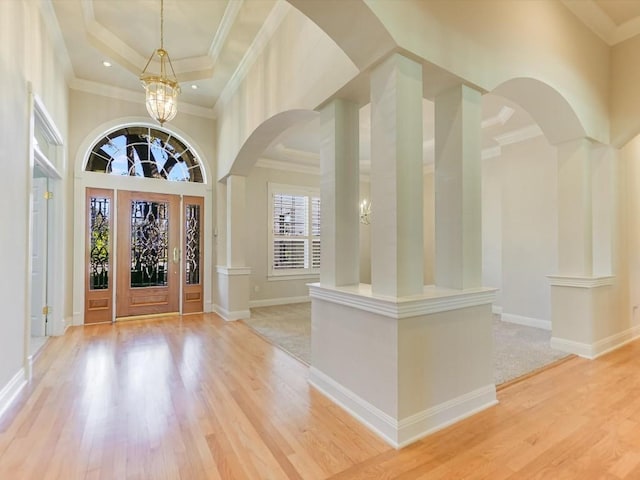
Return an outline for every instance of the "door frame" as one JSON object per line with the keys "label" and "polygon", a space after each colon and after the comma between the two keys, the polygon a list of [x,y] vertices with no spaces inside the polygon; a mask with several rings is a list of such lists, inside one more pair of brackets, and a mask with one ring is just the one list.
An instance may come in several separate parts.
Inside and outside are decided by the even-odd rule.
{"label": "door frame", "polygon": [[[213,268],[215,257],[213,227],[215,223],[215,209],[213,208],[214,184],[210,182],[211,177],[208,164],[199,147],[188,135],[172,126],[170,130],[194,152],[200,163],[203,173],[204,183],[178,182],[140,177],[118,176],[101,173],[83,171],[93,144],[108,132],[117,127],[129,124],[158,127],[145,117],[132,117],[125,120],[120,119],[107,122],[97,127],[87,136],[78,149],[75,165],[74,200],[74,214],[73,292],[72,296],[73,310],[73,325],[83,325],[85,308],[84,290],[85,286],[85,259],[87,219],[86,202],[86,188],[109,189],[114,192],[114,212],[118,209],[117,199],[118,191],[123,190],[150,193],[164,193],[177,195],[182,197],[189,196],[202,197],[204,200],[202,264],[204,300],[204,312],[213,312]],[[115,321],[115,308],[113,308],[113,320]]]}

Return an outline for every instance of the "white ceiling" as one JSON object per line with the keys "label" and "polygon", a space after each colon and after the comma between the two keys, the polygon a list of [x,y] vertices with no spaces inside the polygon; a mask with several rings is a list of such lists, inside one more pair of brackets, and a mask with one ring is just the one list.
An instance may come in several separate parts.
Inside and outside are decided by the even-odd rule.
{"label": "white ceiling", "polygon": [[[260,35],[260,30],[266,22],[274,19],[278,0],[164,0],[164,47],[169,53],[182,88],[181,106],[208,116],[213,116],[213,107]],[[143,94],[138,77],[150,55],[160,46],[160,0],[50,0],[72,70],[72,86],[89,90],[106,89],[134,96]],[[562,0],[582,21],[611,45],[640,32],[640,0]],[[483,96],[483,147],[487,156],[513,139],[540,134],[530,116],[519,107],[499,97],[490,94]],[[319,163],[319,124],[315,121],[294,127],[285,133],[264,152],[265,161],[275,165],[290,164],[302,170],[317,170]],[[433,163],[433,103],[424,100],[424,163]],[[360,153],[363,172],[368,170],[370,136],[370,114],[368,105],[361,109]],[[107,60],[113,65],[108,68],[101,64]]]}

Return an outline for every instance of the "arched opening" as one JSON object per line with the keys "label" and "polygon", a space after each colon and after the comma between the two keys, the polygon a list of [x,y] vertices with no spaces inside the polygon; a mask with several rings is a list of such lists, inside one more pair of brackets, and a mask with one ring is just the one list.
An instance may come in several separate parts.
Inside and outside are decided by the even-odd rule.
{"label": "arched opening", "polygon": [[[498,353],[510,342],[526,342],[516,350],[524,353],[513,358],[514,363],[521,363],[524,369],[529,361],[536,367],[535,357],[539,356],[543,364],[563,357],[564,353],[551,349],[552,317],[551,285],[548,276],[558,272],[559,252],[559,206],[558,153],[557,144],[584,137],[584,130],[568,102],[553,88],[537,80],[529,78],[518,78],[506,81],[482,99],[485,106],[501,104],[508,109],[508,118],[502,127],[495,126],[484,129],[486,151],[483,155],[483,284],[500,289],[494,309],[496,317],[510,325],[503,329],[504,335],[495,336],[494,347]],[[524,327],[512,327],[513,323]]]}

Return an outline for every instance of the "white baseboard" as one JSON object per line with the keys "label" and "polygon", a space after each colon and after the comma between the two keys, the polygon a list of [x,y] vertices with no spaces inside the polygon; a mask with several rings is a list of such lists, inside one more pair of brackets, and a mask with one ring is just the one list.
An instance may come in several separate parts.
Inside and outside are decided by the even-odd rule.
{"label": "white baseboard", "polygon": [[80,326],[84,324],[84,321],[83,314],[79,312],[74,312],[73,314],[72,321],[72,325],[76,326]]}
{"label": "white baseboard", "polygon": [[206,302],[204,306],[204,312],[206,313],[210,313],[215,311],[214,304],[211,302]]}
{"label": "white baseboard", "polygon": [[551,331],[552,327],[551,321],[518,315],[506,313],[502,313],[501,320],[505,322],[538,328],[546,330]]}
{"label": "white baseboard", "polygon": [[0,391],[0,417],[1,417],[27,382],[27,375],[25,369],[21,368],[14,376]]}
{"label": "white baseboard", "polygon": [[307,294],[306,296],[286,297],[267,299],[257,300],[253,300],[249,301],[249,307],[252,308],[281,305],[303,303],[310,302],[311,300]]}
{"label": "white baseboard", "polygon": [[594,358],[604,355],[623,346],[628,343],[640,337],[640,326],[636,326],[627,330],[598,341],[593,346]]}
{"label": "white baseboard", "polygon": [[592,344],[582,343],[555,337],[551,338],[551,346],[559,350],[570,353],[589,359],[594,359],[615,350],[640,337],[640,326],[636,326],[621,332],[610,336],[600,340]]}
{"label": "white baseboard", "polygon": [[494,305],[492,305],[492,313],[497,315],[501,315],[503,311],[503,310],[502,306]]}
{"label": "white baseboard", "polygon": [[498,403],[496,397],[495,385],[488,385],[403,419],[399,421],[366,401],[316,368],[310,367],[309,383],[349,413],[392,446],[396,448],[402,448],[426,436],[494,405]]}
{"label": "white baseboard", "polygon": [[251,315],[250,310],[234,311],[229,311],[218,305],[213,305],[213,311],[222,318],[226,321],[234,321],[242,319],[250,318]]}

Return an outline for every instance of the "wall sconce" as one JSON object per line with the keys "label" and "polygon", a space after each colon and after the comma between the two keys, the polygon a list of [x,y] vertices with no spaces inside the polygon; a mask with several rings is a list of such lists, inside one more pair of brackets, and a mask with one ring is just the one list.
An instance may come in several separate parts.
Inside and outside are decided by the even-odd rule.
{"label": "wall sconce", "polygon": [[359,220],[361,224],[368,225],[370,224],[371,214],[371,203],[369,202],[365,199],[360,204],[360,213]]}

